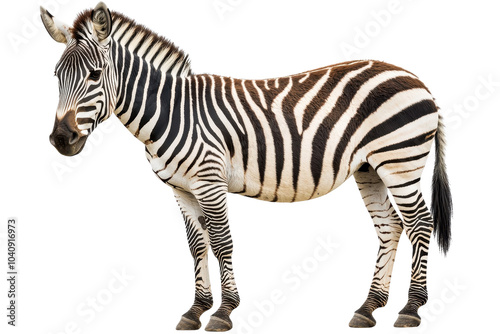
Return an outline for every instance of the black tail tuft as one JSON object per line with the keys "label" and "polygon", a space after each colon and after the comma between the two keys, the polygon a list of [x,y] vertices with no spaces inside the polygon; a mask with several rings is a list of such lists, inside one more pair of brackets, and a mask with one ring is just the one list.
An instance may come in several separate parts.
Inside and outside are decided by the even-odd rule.
{"label": "black tail tuft", "polygon": [[435,138],[435,162],[433,179],[432,184],[432,199],[431,208],[434,219],[434,231],[439,247],[445,255],[449,250],[451,238],[452,198],[446,170],[446,165],[444,159],[444,150],[445,142],[441,117],[440,115]]}

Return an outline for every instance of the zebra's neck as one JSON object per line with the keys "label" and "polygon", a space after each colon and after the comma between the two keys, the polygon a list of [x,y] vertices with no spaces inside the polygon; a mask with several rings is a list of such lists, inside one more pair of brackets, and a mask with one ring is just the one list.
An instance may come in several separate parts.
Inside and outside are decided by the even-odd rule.
{"label": "zebra's neck", "polygon": [[179,109],[183,77],[175,76],[169,72],[156,67],[144,57],[138,55],[120,43],[114,41],[111,49],[117,81],[117,95],[115,113],[120,120],[131,133],[142,142],[147,145],[160,140],[167,130],[171,131],[172,120],[174,112]]}
{"label": "zebra's neck", "polygon": [[[171,117],[171,110],[176,103],[175,86],[179,84],[181,78],[192,74],[188,55],[169,41],[118,12],[112,12],[113,24],[111,38],[110,57],[113,63],[114,76],[116,80],[117,99],[115,105],[115,113],[121,121],[133,135],[146,144],[159,140],[159,134],[165,130],[154,126],[160,118],[162,126],[167,126]],[[90,12],[81,14],[80,23],[74,25],[90,24]],[[77,32],[93,31],[80,28]]]}
{"label": "zebra's neck", "polygon": [[170,41],[162,37],[127,17],[114,11],[112,15],[113,18],[112,39],[131,53],[145,60],[148,64],[162,72],[169,73],[173,76],[186,76],[191,74],[190,62],[187,54],[181,50]]}

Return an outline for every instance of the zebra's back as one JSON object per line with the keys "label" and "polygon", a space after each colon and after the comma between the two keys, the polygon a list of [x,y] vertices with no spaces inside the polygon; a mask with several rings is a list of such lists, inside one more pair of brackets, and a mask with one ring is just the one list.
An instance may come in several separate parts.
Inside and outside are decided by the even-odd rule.
{"label": "zebra's back", "polygon": [[207,76],[204,80],[212,82],[212,102],[216,107],[213,112],[218,114],[227,146],[231,148],[226,171],[229,184],[229,191],[264,200],[286,202],[301,201],[324,195],[340,185],[371,157],[374,163],[379,164],[394,158],[404,159],[414,155],[414,149],[426,156],[430,149],[432,136],[437,126],[437,108],[429,91],[415,75],[398,67],[378,61],[358,61],[338,64],[290,76],[264,80],[243,80],[213,76]]}

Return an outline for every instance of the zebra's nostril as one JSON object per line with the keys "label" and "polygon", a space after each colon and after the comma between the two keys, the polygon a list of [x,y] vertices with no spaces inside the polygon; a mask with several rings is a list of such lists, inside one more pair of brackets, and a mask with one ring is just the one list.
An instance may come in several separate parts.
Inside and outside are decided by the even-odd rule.
{"label": "zebra's nostril", "polygon": [[79,139],[79,135],[78,133],[73,131],[71,134],[71,138],[69,140],[69,144],[72,145],[76,143]]}

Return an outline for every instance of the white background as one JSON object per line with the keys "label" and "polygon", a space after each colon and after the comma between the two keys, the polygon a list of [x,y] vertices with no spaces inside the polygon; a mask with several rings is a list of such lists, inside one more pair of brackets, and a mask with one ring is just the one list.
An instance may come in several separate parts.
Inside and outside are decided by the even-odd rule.
{"label": "white background", "polygon": [[[170,189],[157,180],[144,156],[144,147],[113,117],[100,127],[79,157],[64,158],[48,143],[59,95],[53,69],[64,48],[49,37],[38,21],[38,4],[44,5],[61,20],[70,23],[79,11],[96,5],[95,1],[31,0],[6,2],[1,21],[2,92],[0,246],[2,273],[6,266],[5,227],[8,216],[19,218],[19,303],[18,328],[6,326],[6,280],[0,279],[1,333],[173,333],[180,316],[190,307],[194,294],[192,263],[186,240],[183,221]],[[432,242],[429,263],[429,303],[421,309],[422,325],[410,333],[436,333],[458,331],[490,332],[498,326],[498,244],[500,228],[498,214],[498,132],[500,96],[500,60],[498,8],[493,8],[492,1],[457,2],[447,1],[275,1],[255,0],[127,1],[109,0],[106,4],[167,37],[191,55],[194,73],[212,73],[244,78],[260,78],[281,76],[351,59],[379,59],[415,72],[433,93],[447,118],[447,160],[454,201],[453,243],[446,259]],[[233,195],[229,199],[235,273],[242,301],[232,316],[235,333],[347,333],[350,318],[367,296],[378,247],[375,231],[352,179],[331,194],[309,202],[290,204],[267,203]],[[378,323],[371,333],[407,333],[391,326],[406,302],[410,275],[411,253],[407,236],[401,237],[388,306],[373,313]],[[217,264],[211,255],[211,271],[215,306],[201,318],[204,326],[220,302]],[[432,156],[423,175],[423,190],[429,203]],[[114,272],[125,271],[130,278],[124,285],[114,281]],[[95,297],[103,310],[92,314],[87,302]],[[317,247],[332,241],[338,245],[330,255]],[[294,265],[308,274],[300,278],[290,271]],[[231,6],[221,13],[213,5],[219,3]],[[348,44],[357,49],[349,53],[342,49]],[[269,300],[277,294],[282,296],[272,304]],[[321,258],[313,257],[320,250]]]}

